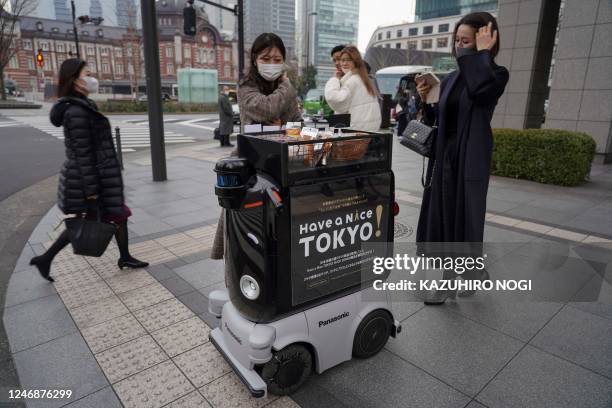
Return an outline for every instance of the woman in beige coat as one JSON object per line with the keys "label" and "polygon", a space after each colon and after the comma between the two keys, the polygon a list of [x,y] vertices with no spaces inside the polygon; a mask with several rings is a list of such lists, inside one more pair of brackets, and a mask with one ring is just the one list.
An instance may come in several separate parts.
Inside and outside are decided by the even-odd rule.
{"label": "woman in beige coat", "polygon": [[[241,120],[241,126],[255,124],[282,126],[288,122],[301,122],[302,118],[297,102],[297,95],[285,72],[285,62],[286,52],[283,40],[274,33],[263,33],[254,40],[251,50],[249,71],[243,80],[239,85],[238,98]],[[222,260],[224,251],[223,232],[223,213],[219,221],[210,258]]]}

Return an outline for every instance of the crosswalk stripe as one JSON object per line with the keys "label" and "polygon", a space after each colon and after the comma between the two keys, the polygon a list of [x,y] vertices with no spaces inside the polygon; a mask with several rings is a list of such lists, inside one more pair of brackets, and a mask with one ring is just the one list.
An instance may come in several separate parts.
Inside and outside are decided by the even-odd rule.
{"label": "crosswalk stripe", "polygon": [[[115,136],[114,130],[117,125],[120,129],[122,142],[122,150],[125,152],[135,151],[134,148],[146,148],[150,147],[150,133],[147,128],[124,120],[123,122],[116,122],[112,124],[113,136]],[[29,118],[29,123],[22,122],[16,118],[12,120],[16,120],[16,126],[31,126],[59,140],[64,140],[64,133],[63,128],[54,126],[48,122],[47,118]],[[165,143],[169,144],[192,143],[197,141],[195,138],[172,131],[164,131]],[[3,127],[2,122],[0,122],[0,127]],[[131,124],[127,126],[123,126],[127,123]]]}

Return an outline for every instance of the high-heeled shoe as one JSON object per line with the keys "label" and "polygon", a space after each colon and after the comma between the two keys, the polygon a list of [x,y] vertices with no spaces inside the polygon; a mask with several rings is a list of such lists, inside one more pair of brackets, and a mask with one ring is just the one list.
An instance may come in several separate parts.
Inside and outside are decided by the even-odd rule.
{"label": "high-heeled shoe", "polygon": [[118,261],[118,266],[121,270],[125,267],[136,269],[134,268],[143,268],[149,266],[148,262],[141,261],[135,258],[131,257],[129,259],[125,259],[125,260],[120,258]]}
{"label": "high-heeled shoe", "polygon": [[50,269],[51,263],[47,261],[41,256],[36,256],[30,260],[29,265],[36,266],[39,272],[42,277],[50,282],[54,282],[54,279],[50,275]]}
{"label": "high-heeled shoe", "polygon": [[[469,297],[473,296],[476,292],[476,290],[471,289],[473,290],[463,290],[458,292],[457,296],[460,297],[464,298],[465,297]],[[484,268],[482,273],[480,277],[476,279],[482,281],[489,280],[490,278],[488,271]]]}
{"label": "high-heeled shoe", "polygon": [[445,303],[446,299],[455,299],[457,294],[456,290],[436,290],[433,294],[428,296],[424,303],[426,305],[440,305]]}

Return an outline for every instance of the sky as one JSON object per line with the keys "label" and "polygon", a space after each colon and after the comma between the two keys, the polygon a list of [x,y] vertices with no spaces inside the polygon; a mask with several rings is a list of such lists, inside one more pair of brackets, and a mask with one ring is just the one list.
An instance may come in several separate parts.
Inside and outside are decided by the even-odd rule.
{"label": "sky", "polygon": [[372,34],[378,26],[408,21],[414,21],[414,14],[415,0],[360,0],[358,48],[364,53]]}

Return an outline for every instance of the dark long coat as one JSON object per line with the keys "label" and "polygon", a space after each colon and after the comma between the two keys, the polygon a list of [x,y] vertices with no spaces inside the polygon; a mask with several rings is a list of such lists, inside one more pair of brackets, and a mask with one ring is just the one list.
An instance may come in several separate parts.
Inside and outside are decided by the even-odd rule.
{"label": "dark long coat", "polygon": [[465,80],[466,86],[460,97],[457,131],[457,178],[458,182],[455,207],[455,223],[452,236],[444,236],[444,229],[442,223],[442,170],[445,141],[446,101],[459,75],[458,71],[451,72],[441,84],[440,99],[438,106],[426,110],[427,121],[431,125],[436,114],[438,118],[438,131],[435,147],[435,155],[439,160],[430,160],[427,171],[427,181],[433,175],[431,186],[424,190],[423,198],[417,230],[417,242],[483,242],[485,214],[493,145],[492,130],[490,124],[495,107],[499,98],[503,93],[509,78],[509,74],[506,68],[495,64],[488,50],[482,50],[475,54],[462,56],[458,60],[459,69]]}
{"label": "dark long coat", "polygon": [[65,97],[59,99],[53,107],[50,113],[50,119],[52,124],[57,127],[63,126],[64,132],[64,140],[67,158],[61,168],[58,191],[58,207],[66,214],[77,214],[85,212],[88,208],[86,197],[97,195],[102,214],[123,216],[124,196],[122,174],[115,150],[110,123],[106,117],[98,111],[94,102],[84,97]]}
{"label": "dark long coat", "polygon": [[220,123],[219,124],[219,135],[230,135],[233,131],[233,113],[231,103],[227,95],[221,94],[218,101]]}

